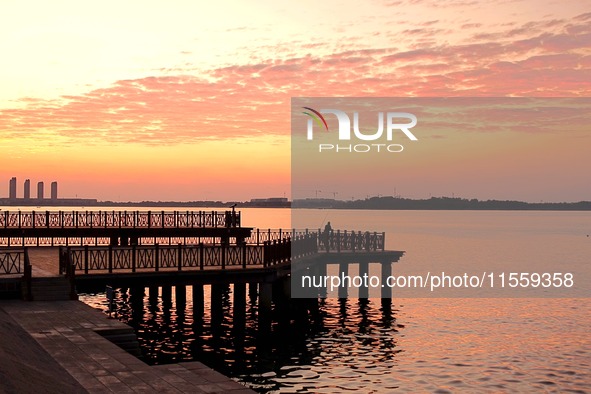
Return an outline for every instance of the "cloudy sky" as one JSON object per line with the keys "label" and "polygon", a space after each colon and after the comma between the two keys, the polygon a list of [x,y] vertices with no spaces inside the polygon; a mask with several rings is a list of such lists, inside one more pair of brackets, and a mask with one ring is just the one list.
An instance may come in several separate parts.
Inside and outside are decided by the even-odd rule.
{"label": "cloudy sky", "polygon": [[[331,1],[316,2],[254,1],[197,2],[193,1],[108,1],[98,2],[60,1],[10,1],[0,4],[0,87],[0,196],[7,196],[9,177],[18,176],[20,197],[24,179],[60,182],[60,195],[117,200],[233,200],[290,195],[290,98],[301,96],[336,97],[506,97],[588,97],[591,90],[591,1],[500,0],[483,2],[467,0],[403,0],[353,2]],[[453,135],[424,136],[425,147],[442,152],[436,164],[424,152],[414,152],[411,176],[392,178],[387,189],[341,191],[340,195],[393,194],[392,184],[402,196],[421,198],[435,194],[482,198],[512,198],[533,201],[573,201],[591,198],[587,155],[591,134],[578,131],[571,139],[555,133],[525,132],[508,152],[485,150],[496,138],[488,132],[470,133],[461,149],[453,149]],[[526,158],[523,171],[497,165],[505,154]],[[482,176],[474,176],[473,168],[480,168]],[[548,177],[561,180],[557,188]]]}

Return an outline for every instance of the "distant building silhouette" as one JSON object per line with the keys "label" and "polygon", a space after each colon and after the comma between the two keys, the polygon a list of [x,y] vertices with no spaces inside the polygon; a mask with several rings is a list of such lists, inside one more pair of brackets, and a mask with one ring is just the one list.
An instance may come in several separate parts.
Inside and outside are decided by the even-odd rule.
{"label": "distant building silhouette", "polygon": [[24,198],[25,200],[29,200],[30,198],[30,179],[26,179],[24,183]]}
{"label": "distant building silhouette", "polygon": [[37,195],[36,197],[31,194],[31,180],[26,178],[23,184],[23,194],[21,197],[17,197],[17,177],[12,177],[9,182],[9,189],[8,196],[0,197],[0,207],[5,206],[38,206],[42,205],[51,206],[95,206],[99,202],[95,199],[64,198],[58,198],[58,182],[56,181],[51,182],[50,192],[48,192],[48,196],[46,199],[44,193],[44,182],[40,180],[37,184]]}
{"label": "distant building silhouette", "polygon": [[37,198],[39,199],[43,199],[44,197],[44,184],[41,180],[41,182],[38,182],[37,187]]}
{"label": "distant building silhouette", "polygon": [[9,183],[9,199],[16,199],[17,191],[17,179],[16,177],[12,177]]}
{"label": "distant building silhouette", "polygon": [[57,181],[55,181],[51,183],[51,200],[57,200],[58,198],[58,186]]}

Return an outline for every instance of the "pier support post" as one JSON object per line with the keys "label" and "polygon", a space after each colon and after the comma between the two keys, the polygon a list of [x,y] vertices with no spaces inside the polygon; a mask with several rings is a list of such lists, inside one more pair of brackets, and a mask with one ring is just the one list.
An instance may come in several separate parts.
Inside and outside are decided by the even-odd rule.
{"label": "pier support post", "polygon": [[[347,298],[348,294],[348,289],[347,284],[351,284],[346,281],[342,280],[338,290],[338,297],[341,298]],[[339,275],[341,279],[348,276],[348,263],[344,262],[346,263],[339,263]]]}
{"label": "pier support post", "polygon": [[279,278],[272,283],[273,291],[272,289],[273,302],[277,305],[283,306],[287,303],[289,296],[285,293],[287,293],[288,289],[286,289],[286,281],[290,283],[289,278]]}
{"label": "pier support post", "polygon": [[234,283],[233,288],[233,336],[237,354],[242,354],[244,350],[244,344],[246,320],[246,283]]}
{"label": "pier support post", "polygon": [[381,262],[381,282],[384,286],[381,289],[381,297],[384,298],[391,298],[392,296],[392,289],[386,285],[388,276],[391,276],[392,272],[392,263],[390,262]]}
{"label": "pier support post", "polygon": [[338,303],[339,301],[339,321],[343,323],[347,321],[348,317],[348,309],[349,305],[348,304],[349,300],[346,298],[339,298]]}
{"label": "pier support post", "polygon": [[[364,278],[368,277],[369,269],[369,264],[366,262],[361,262],[357,265],[359,265],[359,277]],[[368,286],[363,286],[363,285],[359,287],[359,291],[358,298],[363,299],[367,299],[369,295],[369,290]],[[365,279],[364,282],[365,284]]]}
{"label": "pier support post", "polygon": [[323,327],[323,307],[326,303],[326,298],[313,298],[308,299],[309,305],[310,323],[317,327]]}
{"label": "pier support post", "polygon": [[259,300],[260,305],[263,309],[267,309],[270,310],[272,305],[273,289],[272,283],[268,282],[263,282],[259,284],[261,288],[260,291],[260,302]]}
{"label": "pier support post", "polygon": [[194,340],[190,346],[192,356],[195,358],[202,354],[203,339],[200,337],[204,330],[203,323],[204,301],[204,289],[202,284],[192,284],[193,321],[192,327],[194,335]]}
{"label": "pier support post", "polygon": [[[318,275],[324,279],[327,275],[327,268],[328,264],[322,263],[319,267]],[[327,288],[326,286],[319,288],[319,294],[318,294],[320,298],[325,299],[327,296]]]}
{"label": "pier support post", "polygon": [[168,309],[169,311],[172,305],[172,287],[169,285],[163,285],[162,288],[162,301],[163,309]]}
{"label": "pier support post", "polygon": [[217,337],[219,334],[223,317],[223,295],[225,286],[221,284],[211,284],[211,322],[212,334]]}
{"label": "pier support post", "polygon": [[149,289],[149,297],[152,298],[158,298],[159,293],[158,289],[159,290],[157,286],[150,286]]}
{"label": "pier support post", "polygon": [[271,332],[271,325],[272,321],[271,316],[272,306],[273,288],[272,283],[268,282],[261,282],[260,285],[259,312],[258,321],[259,319],[259,335],[265,335]]}
{"label": "pier support post", "polygon": [[186,307],[186,286],[184,285],[175,285],[175,300],[176,304],[177,316],[179,316],[184,315],[184,314]]}
{"label": "pier support post", "polygon": [[284,298],[288,301],[291,299],[291,280],[289,277],[285,277],[279,280],[280,285],[281,283],[280,289],[282,294]]}
{"label": "pier support post", "polygon": [[136,322],[142,321],[144,317],[144,305],[145,287],[133,287],[129,289],[130,295],[130,302],[132,310],[132,314],[133,318]]}
{"label": "pier support post", "polygon": [[289,333],[291,319],[293,318],[292,301],[290,298],[291,280],[289,277],[280,277],[273,282],[273,299],[276,306],[275,310],[273,314],[274,320],[278,323],[277,328],[280,333]]}
{"label": "pier support post", "polygon": [[202,319],[204,310],[204,292],[202,284],[192,284],[192,294],[193,312],[193,316],[195,322],[199,319]]}
{"label": "pier support post", "polygon": [[319,299],[317,298],[309,298],[307,303],[308,305],[308,310],[311,315],[317,315],[319,311]]}
{"label": "pier support post", "polygon": [[150,286],[149,289],[149,307],[151,311],[157,311],[159,292],[159,288],[156,286]]}
{"label": "pier support post", "polygon": [[382,298],[381,300],[382,322],[384,328],[389,328],[391,327],[394,320],[394,318],[392,312],[392,299],[390,298]]}
{"label": "pier support post", "polygon": [[358,299],[357,306],[358,304],[358,312],[357,312],[360,317],[359,321],[358,319],[358,324],[360,328],[360,332],[365,332],[365,331],[370,325],[371,324],[368,316],[369,300],[367,299]]}
{"label": "pier support post", "polygon": [[[319,263],[317,267],[313,270],[315,275],[319,278],[325,278],[327,274],[327,264],[322,262],[320,263]],[[326,298],[327,296],[327,288],[324,286],[318,288],[318,296],[321,298]]]}
{"label": "pier support post", "polygon": [[233,288],[233,319],[235,326],[237,321],[242,321],[245,319],[246,309],[246,283],[234,283]]}
{"label": "pier support post", "polygon": [[257,299],[258,285],[256,282],[252,282],[250,283],[249,284],[249,295],[250,301],[251,303],[255,303]]}

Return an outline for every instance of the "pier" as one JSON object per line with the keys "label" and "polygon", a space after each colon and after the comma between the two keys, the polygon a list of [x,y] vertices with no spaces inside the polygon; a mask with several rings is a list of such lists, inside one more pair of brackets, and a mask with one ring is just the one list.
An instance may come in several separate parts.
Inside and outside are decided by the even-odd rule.
{"label": "pier", "polygon": [[[0,242],[8,248],[0,250],[0,288],[16,291],[19,287],[25,299],[34,299],[35,280],[27,252],[28,247],[59,245],[59,269],[57,281],[68,284],[70,297],[75,298],[77,292],[87,288],[143,286],[198,285],[220,283],[254,283],[266,291],[269,284],[303,274],[326,275],[328,265],[337,264],[341,273],[347,274],[349,264],[359,264],[359,273],[368,273],[368,263],[380,263],[382,277],[391,275],[391,264],[399,260],[403,252],[385,250],[385,233],[339,230],[334,230],[327,234],[317,229],[264,230],[242,227],[240,212],[232,211],[159,211],[114,211],[0,212]],[[391,297],[391,288],[382,289],[381,297]],[[367,289],[361,289],[359,297],[367,297]],[[346,289],[339,292],[339,296],[347,297]],[[13,280],[18,275],[23,276],[18,283]],[[321,299],[325,294],[322,290],[317,294]],[[290,286],[280,286],[288,291]]]}
{"label": "pier", "polygon": [[[272,306],[284,305],[290,298],[305,298],[297,301],[297,313],[316,315],[323,298],[329,296],[326,287],[313,289],[312,293],[302,293],[293,286],[302,275],[324,275],[335,269],[346,275],[351,265],[356,265],[360,275],[368,274],[370,264],[380,264],[382,279],[392,273],[392,264],[401,258],[405,252],[385,250],[386,234],[366,231],[336,230],[327,233],[316,229],[255,229],[241,226],[240,213],[233,210],[220,212],[62,212],[0,212],[0,241],[5,247],[0,249],[0,292],[5,296],[33,301],[48,300],[77,300],[79,292],[103,292],[106,288],[121,289],[137,302],[144,299],[147,293],[151,303],[160,298],[165,305],[176,303],[179,310],[183,310],[189,295],[192,301],[194,319],[204,315],[206,303],[211,307],[212,330],[224,319],[223,300],[231,287],[233,300],[232,319],[238,327],[243,324],[248,302],[257,304],[257,333],[263,339],[272,332]],[[40,249],[56,245],[58,273],[49,277],[38,276],[29,256],[30,248]],[[358,298],[369,298],[368,287],[358,289]],[[393,289],[381,288],[381,296],[386,299],[391,298]],[[351,296],[345,286],[338,289],[338,298]],[[210,300],[206,300],[204,286],[209,286]]]}

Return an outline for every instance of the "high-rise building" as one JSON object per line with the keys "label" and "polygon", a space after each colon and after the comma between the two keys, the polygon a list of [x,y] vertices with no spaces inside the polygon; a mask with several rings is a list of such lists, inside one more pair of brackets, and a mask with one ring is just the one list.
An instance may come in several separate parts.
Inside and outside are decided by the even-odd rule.
{"label": "high-rise building", "polygon": [[58,196],[58,186],[57,181],[55,181],[51,183],[51,200],[57,200]]}
{"label": "high-rise building", "polygon": [[24,198],[25,200],[29,200],[30,198],[30,180],[28,179],[26,179],[24,183]]}
{"label": "high-rise building", "polygon": [[9,183],[9,199],[16,199],[17,191],[17,179],[16,177],[12,177]]}
{"label": "high-rise building", "polygon": [[37,187],[37,198],[39,199],[43,199],[44,197],[44,184],[41,180],[41,182],[38,182]]}

